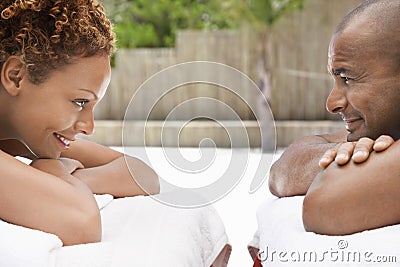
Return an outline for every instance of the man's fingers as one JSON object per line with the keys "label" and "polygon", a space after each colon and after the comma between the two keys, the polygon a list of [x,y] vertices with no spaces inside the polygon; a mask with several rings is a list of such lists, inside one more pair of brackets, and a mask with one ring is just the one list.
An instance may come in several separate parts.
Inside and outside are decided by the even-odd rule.
{"label": "man's fingers", "polygon": [[343,165],[348,163],[352,155],[353,155],[354,147],[355,146],[353,142],[347,142],[341,144],[338,149],[337,154],[335,158],[335,162],[340,165]]}
{"label": "man's fingers", "polygon": [[373,149],[378,152],[384,151],[385,150],[389,147],[395,142],[393,138],[389,136],[385,135],[381,135],[383,136],[378,137],[377,141],[376,139],[374,146],[373,144]]}
{"label": "man's fingers", "polygon": [[369,138],[365,137],[359,139],[355,145],[354,152],[352,158],[352,160],[356,163],[361,163],[367,160],[370,154],[370,153],[373,149],[373,148],[375,141]]}
{"label": "man's fingers", "polygon": [[336,154],[336,150],[334,149],[328,149],[321,158],[319,162],[319,166],[322,168],[325,168],[335,160]]}

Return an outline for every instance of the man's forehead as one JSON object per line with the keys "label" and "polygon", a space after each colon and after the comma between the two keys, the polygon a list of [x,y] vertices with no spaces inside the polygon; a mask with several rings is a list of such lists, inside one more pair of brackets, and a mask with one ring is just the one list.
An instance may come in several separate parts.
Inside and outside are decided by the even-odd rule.
{"label": "man's forehead", "polygon": [[346,40],[341,40],[340,34],[336,33],[331,39],[328,50],[328,70],[331,71],[333,66],[334,61],[343,60],[344,60],[349,56],[347,52],[346,51],[350,46],[352,44],[346,45]]}
{"label": "man's forehead", "polygon": [[331,59],[334,54],[334,49],[333,51],[335,39],[336,34],[334,35],[333,35],[330,41],[328,48],[328,60],[332,60]]}
{"label": "man's forehead", "polygon": [[371,40],[368,35],[362,32],[361,33],[355,30],[344,31],[346,32],[335,33],[331,39],[328,50],[328,65],[332,66],[333,62],[346,62],[350,60],[364,61],[371,57],[373,53],[377,53],[377,49],[372,47]]}

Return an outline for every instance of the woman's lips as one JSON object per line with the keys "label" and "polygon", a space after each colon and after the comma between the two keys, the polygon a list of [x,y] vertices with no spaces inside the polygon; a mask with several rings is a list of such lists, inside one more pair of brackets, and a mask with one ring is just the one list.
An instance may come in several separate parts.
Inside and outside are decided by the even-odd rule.
{"label": "woman's lips", "polygon": [[71,140],[59,134],[55,133],[54,134],[54,135],[62,145],[63,147],[68,149],[70,146],[70,144]]}

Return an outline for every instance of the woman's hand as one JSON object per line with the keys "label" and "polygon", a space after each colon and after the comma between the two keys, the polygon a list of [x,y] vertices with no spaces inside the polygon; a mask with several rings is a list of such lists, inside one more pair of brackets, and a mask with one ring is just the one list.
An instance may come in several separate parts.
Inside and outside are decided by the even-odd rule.
{"label": "woman's hand", "polygon": [[31,166],[42,171],[53,175],[64,179],[69,178],[71,178],[71,174],[75,172],[77,169],[81,169],[85,167],[78,161],[73,159],[65,158],[60,158],[58,159],[38,159],[33,161],[30,165]]}
{"label": "woman's hand", "polygon": [[375,140],[373,140],[367,137],[364,137],[355,142],[349,142],[339,143],[335,148],[327,150],[320,160],[319,165],[320,167],[325,168],[335,161],[338,165],[345,165],[351,160],[356,163],[361,163],[366,161],[372,151],[380,152],[385,150],[391,146],[394,142],[394,140],[391,136],[383,135]]}

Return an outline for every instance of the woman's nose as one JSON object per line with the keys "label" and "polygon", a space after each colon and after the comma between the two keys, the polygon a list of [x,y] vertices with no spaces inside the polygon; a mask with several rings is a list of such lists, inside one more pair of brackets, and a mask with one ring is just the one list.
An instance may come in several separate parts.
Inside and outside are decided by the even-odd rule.
{"label": "woman's nose", "polygon": [[88,111],[88,112],[82,114],[75,124],[75,129],[76,131],[86,135],[90,135],[93,134],[94,130],[94,116],[92,111]]}

